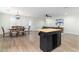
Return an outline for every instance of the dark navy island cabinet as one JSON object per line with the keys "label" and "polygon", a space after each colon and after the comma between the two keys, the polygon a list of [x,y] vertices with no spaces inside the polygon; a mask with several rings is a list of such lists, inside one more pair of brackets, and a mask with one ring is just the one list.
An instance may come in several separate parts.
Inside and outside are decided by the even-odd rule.
{"label": "dark navy island cabinet", "polygon": [[40,49],[44,51],[45,52],[49,52],[56,48],[57,47],[61,45],[61,32],[60,31],[50,32],[40,32],[42,31],[39,32],[40,38]]}

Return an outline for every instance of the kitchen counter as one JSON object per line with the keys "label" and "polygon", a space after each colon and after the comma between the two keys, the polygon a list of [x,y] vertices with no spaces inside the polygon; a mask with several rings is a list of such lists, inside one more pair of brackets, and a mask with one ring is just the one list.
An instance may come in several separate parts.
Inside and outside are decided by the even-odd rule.
{"label": "kitchen counter", "polygon": [[50,28],[46,29],[39,29],[39,31],[44,32],[50,32],[61,31],[61,29],[53,29]]}
{"label": "kitchen counter", "polygon": [[45,52],[47,52],[51,51],[61,45],[61,29],[39,29],[40,42],[40,49]]}
{"label": "kitchen counter", "polygon": [[61,29],[62,34],[64,31],[64,26],[60,27],[47,27],[45,26],[41,28],[46,29],[50,29],[48,28],[53,29]]}

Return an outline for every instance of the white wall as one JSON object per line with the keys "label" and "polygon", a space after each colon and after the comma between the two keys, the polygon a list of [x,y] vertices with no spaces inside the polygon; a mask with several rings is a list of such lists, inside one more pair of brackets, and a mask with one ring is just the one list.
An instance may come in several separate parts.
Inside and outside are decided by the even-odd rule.
{"label": "white wall", "polygon": [[79,35],[79,15],[77,14],[73,14],[75,15],[71,15],[59,16],[53,18],[54,20],[57,19],[64,19],[64,33],[69,33]]}
{"label": "white wall", "polygon": [[[64,33],[70,33],[79,35],[79,15],[71,15],[61,16],[53,17],[49,20],[51,20],[51,23],[46,25],[45,22],[45,18],[42,18],[38,17],[40,18],[36,17],[21,17],[21,19],[20,20],[16,20],[14,16],[12,15],[11,15],[0,13],[0,26],[2,26],[6,29],[7,32],[9,28],[14,25],[19,25],[27,27],[29,26],[29,21],[31,24],[30,23],[31,27],[31,30],[36,30],[42,27],[43,26],[57,26],[55,24],[55,20],[59,18],[63,18],[64,20]],[[1,27],[0,28],[0,35],[2,32]]]}
{"label": "white wall", "polygon": [[8,20],[10,20],[10,16],[5,14],[2,14],[1,12],[0,17],[0,35],[2,32],[1,26],[3,26],[6,30],[5,31],[7,32],[10,25],[10,21]]}
{"label": "white wall", "polygon": [[70,33],[74,34],[79,35],[79,15],[69,15],[67,16],[64,17],[65,22],[64,20],[64,27],[65,25],[64,29],[65,34],[66,33]]}
{"label": "white wall", "polygon": [[[55,22],[56,24],[55,20],[57,19],[55,17],[49,18],[47,18],[47,22],[46,23],[46,18],[38,17],[30,17],[20,16],[22,17],[18,20],[17,21],[14,15],[12,15],[0,13],[0,26],[3,26],[4,27],[6,32],[10,30],[7,30],[12,26],[16,25],[20,25],[26,27],[26,29],[29,25],[29,22],[31,26],[31,30],[35,31],[36,30],[42,28],[44,26],[48,26],[53,27],[51,26],[56,26]],[[2,32],[0,28],[0,30],[0,35]],[[48,24],[48,22],[49,22],[49,23]]]}

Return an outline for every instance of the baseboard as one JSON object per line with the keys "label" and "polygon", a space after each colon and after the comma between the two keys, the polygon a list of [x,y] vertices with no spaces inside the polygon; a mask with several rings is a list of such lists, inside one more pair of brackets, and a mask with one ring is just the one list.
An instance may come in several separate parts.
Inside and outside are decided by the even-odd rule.
{"label": "baseboard", "polygon": [[29,32],[39,32],[36,30],[32,30]]}
{"label": "baseboard", "polygon": [[70,32],[63,32],[65,33],[75,35],[79,35],[79,34]]}

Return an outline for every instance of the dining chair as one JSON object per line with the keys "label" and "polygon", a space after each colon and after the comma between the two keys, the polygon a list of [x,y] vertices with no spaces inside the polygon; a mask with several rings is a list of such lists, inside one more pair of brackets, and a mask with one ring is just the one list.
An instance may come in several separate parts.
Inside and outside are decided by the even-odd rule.
{"label": "dining chair", "polygon": [[22,26],[18,28],[20,34],[21,33],[23,35],[27,34],[26,33],[25,28]]}
{"label": "dining chair", "polygon": [[16,36],[18,36],[19,32],[18,34],[18,30],[12,29],[10,29],[10,33],[9,33],[11,37],[15,35]]}
{"label": "dining chair", "polygon": [[3,35],[4,38],[5,35],[5,31],[3,27],[1,27]]}
{"label": "dining chair", "polygon": [[30,26],[28,26],[28,34],[30,34]]}
{"label": "dining chair", "polygon": [[4,27],[2,26],[1,25],[2,33],[3,37],[5,37],[8,33],[9,35],[9,31],[5,31]]}

